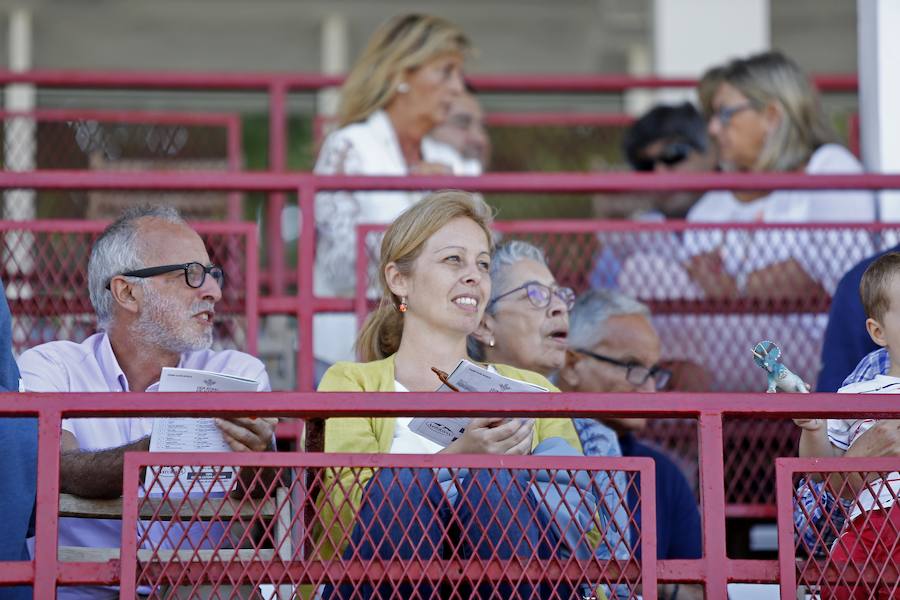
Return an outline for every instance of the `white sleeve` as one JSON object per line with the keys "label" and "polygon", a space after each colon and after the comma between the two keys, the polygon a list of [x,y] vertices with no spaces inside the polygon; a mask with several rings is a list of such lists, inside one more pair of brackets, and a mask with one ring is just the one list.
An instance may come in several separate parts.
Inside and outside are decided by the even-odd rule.
{"label": "white sleeve", "polygon": [[[317,193],[315,200],[316,230],[316,254],[315,269],[316,293],[320,295],[352,296],[354,290],[356,249],[356,226],[360,219],[360,204],[356,194],[343,191]],[[361,157],[349,138],[338,132],[331,134],[325,141],[315,167],[314,173],[328,175],[344,174],[348,175],[362,173]]]}
{"label": "white sleeve", "polygon": [[[27,350],[19,356],[17,363],[24,388],[26,392],[65,392],[70,391],[70,385],[67,369],[45,348],[38,347]],[[74,428],[71,419],[63,419],[61,429],[74,434]]]}

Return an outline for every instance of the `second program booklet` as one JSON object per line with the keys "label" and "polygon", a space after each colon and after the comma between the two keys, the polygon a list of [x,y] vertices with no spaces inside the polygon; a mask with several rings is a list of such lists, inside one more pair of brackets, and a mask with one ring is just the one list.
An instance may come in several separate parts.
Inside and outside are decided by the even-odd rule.
{"label": "second program booklet", "polygon": [[[547,388],[501,375],[494,370],[483,367],[464,359],[457,366],[437,390],[441,392],[450,392],[454,391],[450,386],[461,392],[549,392]],[[463,434],[471,419],[466,417],[418,417],[412,419],[409,426],[410,430],[440,445],[445,447],[457,439]]]}
{"label": "second program booklet", "polygon": [[[230,452],[231,450],[212,417],[156,417],[153,422],[150,444],[150,452]],[[231,484],[236,472],[232,467],[210,468],[202,469],[198,467],[184,466],[180,468],[162,467],[154,483],[150,468],[146,472],[145,486],[151,495],[178,494],[190,488],[191,492],[224,493],[226,483]],[[258,391],[258,381],[226,374],[200,370],[164,367],[162,371],[158,392],[243,392]],[[176,477],[181,485],[175,484]]]}

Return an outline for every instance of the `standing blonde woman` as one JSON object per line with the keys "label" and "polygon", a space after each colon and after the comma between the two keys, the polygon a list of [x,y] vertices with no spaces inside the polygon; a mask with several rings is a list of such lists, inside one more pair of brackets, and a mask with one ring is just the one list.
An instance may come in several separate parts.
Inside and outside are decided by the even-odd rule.
{"label": "standing blonde woman", "polygon": [[[490,267],[492,250],[490,210],[480,199],[462,191],[436,192],[405,212],[388,228],[381,246],[380,283],[384,293],[379,307],[368,319],[356,343],[364,363],[337,363],[325,373],[318,391],[434,392],[440,384],[431,367],[450,372],[467,356],[466,337],[478,328],[491,294]],[[319,500],[320,522],[332,526],[328,532],[319,531],[324,559],[343,551],[345,558],[439,558],[446,543],[462,552],[487,557],[533,556],[551,529],[522,476],[503,469],[480,469],[445,490],[433,469],[346,470],[327,474],[323,487],[330,496]],[[359,418],[328,419],[326,426],[325,452],[524,455],[540,444],[547,454],[581,454],[581,447],[570,419],[519,419],[475,418],[461,437],[444,448],[409,430],[410,418]],[[499,364],[488,367],[503,375],[556,390],[542,375]],[[448,521],[459,519],[461,540],[449,539]],[[417,540],[413,549],[407,540]]]}
{"label": "standing blonde woman", "polygon": [[[321,149],[314,171],[319,174],[373,175],[398,176],[417,174],[477,175],[481,172],[478,161],[465,160],[451,147],[431,139],[427,134],[446,120],[453,102],[464,93],[463,63],[471,47],[469,39],[457,26],[441,18],[428,15],[410,14],[390,19],[375,32],[342,86],[338,117],[339,129],[327,137]],[[352,296],[355,285],[355,228],[358,223],[389,223],[419,198],[417,193],[391,191],[319,193],[316,200],[317,246],[315,277],[316,294],[322,296]],[[352,340],[355,335],[355,318],[351,315],[323,315],[317,318],[317,327],[328,327],[327,331],[319,330],[316,335],[316,355],[331,362],[352,357],[347,341],[342,347],[336,340]]]}

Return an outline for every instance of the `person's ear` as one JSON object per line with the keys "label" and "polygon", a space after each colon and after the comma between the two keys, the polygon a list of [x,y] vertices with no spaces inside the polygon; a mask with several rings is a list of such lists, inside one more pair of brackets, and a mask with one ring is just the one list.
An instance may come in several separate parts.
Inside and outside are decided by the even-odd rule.
{"label": "person's ear", "polygon": [[129,282],[123,277],[117,276],[110,279],[110,290],[115,304],[125,311],[136,314],[139,312],[140,302],[143,297],[143,290],[141,285]]}
{"label": "person's ear", "polygon": [[865,324],[868,332],[873,342],[882,347],[887,346],[887,341],[884,334],[885,334],[884,329],[880,323],[876,319],[868,318]]}
{"label": "person's ear", "polygon": [[385,277],[388,288],[394,295],[401,298],[407,296],[409,291],[409,285],[408,278],[400,270],[395,262],[390,262],[385,267]]}
{"label": "person's ear", "polygon": [[774,101],[767,103],[762,113],[766,126],[767,131],[770,132],[775,131],[781,123],[784,117],[783,110],[780,104]]}
{"label": "person's ear", "polygon": [[486,313],[483,317],[479,325],[471,335],[486,348],[493,348],[496,343],[494,333],[496,322],[492,315]]}
{"label": "person's ear", "polygon": [[558,373],[559,378],[565,383],[567,388],[572,389],[577,389],[580,384],[580,378],[575,367],[581,361],[581,357],[577,353],[567,349],[565,353],[565,361],[563,366]]}

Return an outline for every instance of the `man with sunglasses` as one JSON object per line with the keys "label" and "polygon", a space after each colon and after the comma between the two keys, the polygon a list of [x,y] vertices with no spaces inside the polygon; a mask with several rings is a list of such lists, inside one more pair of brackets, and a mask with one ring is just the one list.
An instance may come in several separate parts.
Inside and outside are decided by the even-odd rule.
{"label": "man with sunglasses", "polygon": [[[55,341],[32,348],[21,355],[19,366],[26,390],[42,392],[100,392],[157,391],[162,367],[178,367],[212,371],[257,380],[260,392],[271,389],[264,365],[256,358],[235,350],[211,351],[216,303],[221,299],[225,277],[221,268],[212,264],[201,237],[172,208],[150,207],[129,210],[102,233],[93,246],[88,266],[89,291],[101,331],[81,342]],[[124,452],[132,450],[148,450],[153,418],[75,418],[62,421],[60,469],[60,491],[88,498],[115,498],[122,494]],[[59,524],[59,545],[82,547],[118,547],[121,543],[121,521],[61,517]],[[227,443],[234,451],[258,451],[273,449],[275,418],[224,418],[215,420]],[[60,588],[58,598],[107,598],[114,588]]]}
{"label": "man with sunglasses", "polygon": [[[707,126],[702,116],[692,104],[684,103],[679,105],[657,105],[637,120],[625,133],[622,146],[625,157],[634,171],[663,173],[712,172],[717,170],[716,154],[707,134]],[[674,192],[664,195],[654,195],[651,200],[655,211],[669,218],[684,218],[691,207],[699,198],[702,193],[690,192]]]}
{"label": "man with sunglasses", "polygon": [[[661,351],[660,340],[650,320],[650,311],[644,304],[615,291],[591,291],[578,298],[570,312],[569,321],[569,348],[564,365],[558,375],[557,383],[561,390],[573,392],[653,392],[664,389],[672,373],[659,366]],[[635,436],[646,424],[646,418],[607,418],[602,422],[617,432],[622,455],[651,457],[655,460],[656,489],[657,559],[692,559],[701,557],[701,527],[696,498],[682,471],[664,452],[639,442]],[[667,586],[661,598],[702,598],[702,590],[697,586]],[[628,501],[638,527],[641,521],[640,509],[635,496],[630,493]]]}

